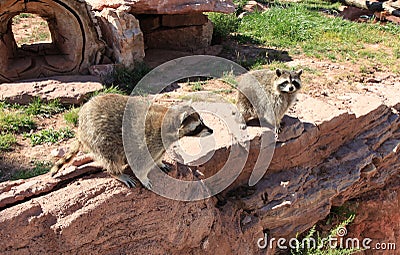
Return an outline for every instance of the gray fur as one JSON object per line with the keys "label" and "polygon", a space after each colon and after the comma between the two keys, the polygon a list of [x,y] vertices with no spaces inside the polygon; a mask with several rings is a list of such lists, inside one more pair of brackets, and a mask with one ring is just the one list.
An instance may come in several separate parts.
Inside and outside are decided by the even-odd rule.
{"label": "gray fur", "polygon": [[[257,79],[265,93],[262,93],[257,87],[245,85],[240,89],[244,92],[238,92],[237,105],[246,122],[247,122],[253,119],[259,119],[258,115],[273,126],[279,127],[281,120],[288,109],[294,102],[296,100],[296,96],[301,87],[301,81],[300,77],[302,73],[302,70],[294,71],[282,70],[278,69],[276,70],[261,70],[253,71],[249,73]],[[254,107],[250,102],[254,102]],[[248,96],[246,97],[243,93],[244,93]]]}
{"label": "gray fur", "polygon": [[[82,146],[91,152],[94,156],[95,161],[99,162],[109,174],[123,182],[129,187],[135,186],[134,180],[128,175],[124,174],[124,170],[128,167],[123,144],[122,128],[125,109],[129,98],[130,107],[136,113],[129,120],[134,130],[145,123],[144,132],[146,134],[133,132],[129,141],[134,141],[139,140],[145,136],[145,141],[137,141],[137,144],[141,146],[145,143],[153,159],[162,169],[167,167],[161,161],[165,153],[165,149],[162,142],[161,125],[163,125],[165,137],[170,140],[175,140],[190,133],[191,132],[189,123],[182,125],[184,118],[188,116],[202,126],[201,134],[210,133],[213,131],[204,125],[199,115],[195,112],[193,108],[185,104],[175,106],[168,108],[167,106],[154,104],[149,108],[150,102],[144,98],[138,97],[132,97],[115,94],[98,95],[83,105],[79,113],[78,140]],[[149,166],[141,176],[137,176],[145,187],[152,188],[147,176],[151,169],[147,169],[154,165],[144,161],[145,167]],[[56,164],[52,170],[52,174],[56,173],[61,166]],[[134,155],[138,158],[142,155]],[[167,112],[168,116],[164,118]]]}

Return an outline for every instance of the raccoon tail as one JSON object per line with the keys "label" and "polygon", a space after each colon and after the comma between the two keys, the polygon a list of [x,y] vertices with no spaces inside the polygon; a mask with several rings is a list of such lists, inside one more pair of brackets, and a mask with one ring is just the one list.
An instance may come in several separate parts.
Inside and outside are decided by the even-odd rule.
{"label": "raccoon tail", "polygon": [[80,148],[80,144],[81,145],[79,140],[73,142],[69,150],[63,157],[58,160],[50,170],[51,176],[53,176],[60,170],[62,166],[70,161],[78,152]]}

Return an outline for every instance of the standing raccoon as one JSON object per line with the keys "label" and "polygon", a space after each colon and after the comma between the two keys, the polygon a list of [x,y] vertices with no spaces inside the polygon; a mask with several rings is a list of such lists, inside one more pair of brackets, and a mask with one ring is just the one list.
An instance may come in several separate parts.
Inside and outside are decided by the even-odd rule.
{"label": "standing raccoon", "polygon": [[[138,97],[132,97],[115,94],[98,95],[83,105],[79,113],[78,125],[78,142],[71,151],[57,162],[51,170],[52,176],[71,158],[78,152],[81,146],[90,151],[94,156],[94,160],[100,163],[108,173],[129,187],[135,187],[135,181],[128,175],[123,173],[128,166],[123,143],[122,126],[123,128],[123,118],[128,100],[130,105],[132,105],[136,113],[144,113],[142,114],[136,114],[134,118],[129,119],[133,127],[145,123],[144,131],[145,143],[151,156],[160,168],[168,171],[168,167],[161,162],[165,153],[165,149],[163,145],[162,134],[168,136],[175,136],[178,138],[185,136],[202,136],[212,134],[212,130],[204,124],[199,114],[190,106],[186,104],[180,104],[170,107],[158,104],[152,104],[146,99]],[[147,176],[151,169],[152,164],[146,162],[146,167],[149,166],[138,178],[145,187],[151,188],[151,184]],[[132,134],[134,139],[138,140],[144,138],[137,134]],[[176,121],[180,121],[177,126]],[[168,117],[165,116],[168,111]],[[161,130],[163,126],[163,134]]]}
{"label": "standing raccoon", "polygon": [[[279,132],[280,123],[285,113],[295,100],[298,92],[301,88],[301,81],[300,77],[303,71],[304,70],[292,71],[277,69],[275,71],[267,70],[259,70],[248,73],[255,77],[263,89],[265,93],[258,91],[250,86],[245,86],[241,89],[247,96],[247,97],[241,92],[238,93],[237,104],[239,111],[242,115],[246,123],[254,119],[259,119],[259,116],[276,128],[276,132]],[[253,101],[254,105],[251,104]]]}

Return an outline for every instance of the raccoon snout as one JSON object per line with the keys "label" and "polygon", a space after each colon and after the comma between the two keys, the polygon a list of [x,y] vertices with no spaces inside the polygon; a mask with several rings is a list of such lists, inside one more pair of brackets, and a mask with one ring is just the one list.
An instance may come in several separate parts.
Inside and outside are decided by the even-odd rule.
{"label": "raccoon snout", "polygon": [[201,137],[207,136],[213,134],[213,130],[210,128],[206,126],[205,127],[200,134],[200,138]]}
{"label": "raccoon snout", "polygon": [[185,133],[184,136],[202,137],[204,136],[211,135],[213,132],[213,130],[201,122],[194,129],[190,131]]}
{"label": "raccoon snout", "polygon": [[292,86],[290,86],[289,89],[290,92],[292,92],[296,89]]}
{"label": "raccoon snout", "polygon": [[203,137],[213,134],[213,130],[205,125],[203,123],[203,127],[202,125],[200,130],[200,128],[198,128],[198,132],[193,134],[192,135],[192,136],[199,137]]}

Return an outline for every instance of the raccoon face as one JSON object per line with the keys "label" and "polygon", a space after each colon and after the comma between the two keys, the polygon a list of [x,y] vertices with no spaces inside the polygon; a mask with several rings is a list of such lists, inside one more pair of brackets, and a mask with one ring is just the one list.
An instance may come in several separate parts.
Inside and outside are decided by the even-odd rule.
{"label": "raccoon face", "polygon": [[277,78],[275,81],[275,85],[277,86],[277,90],[281,93],[289,93],[289,94],[297,92],[301,87],[301,81],[300,77],[303,71],[302,69],[301,69],[297,71],[292,71],[276,69],[276,72]]}
{"label": "raccoon face", "polygon": [[201,137],[211,135],[213,132],[213,130],[205,125],[199,114],[192,109],[194,111],[188,112],[184,112],[181,116],[181,125],[179,129],[179,136],[180,138],[184,136],[190,136]]}

